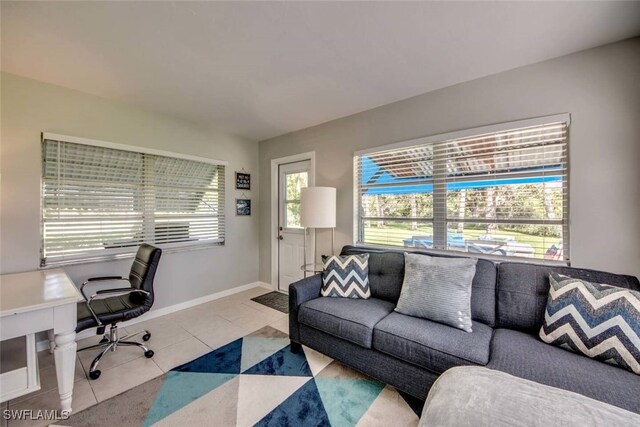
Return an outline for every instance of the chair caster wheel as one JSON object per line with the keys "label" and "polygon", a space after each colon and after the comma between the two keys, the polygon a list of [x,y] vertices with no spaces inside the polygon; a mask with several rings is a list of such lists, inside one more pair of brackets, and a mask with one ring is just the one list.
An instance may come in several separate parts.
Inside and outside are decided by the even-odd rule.
{"label": "chair caster wheel", "polygon": [[154,351],[152,350],[148,350],[144,352],[144,356],[147,358],[149,358],[153,357],[154,353]]}
{"label": "chair caster wheel", "polygon": [[91,371],[89,372],[89,376],[91,380],[95,380],[99,378],[101,374],[101,371],[99,370],[94,370],[96,371]]}
{"label": "chair caster wheel", "polygon": [[144,335],[143,334],[142,340],[146,342],[147,340],[148,342],[151,337],[151,335],[152,334],[148,333]]}

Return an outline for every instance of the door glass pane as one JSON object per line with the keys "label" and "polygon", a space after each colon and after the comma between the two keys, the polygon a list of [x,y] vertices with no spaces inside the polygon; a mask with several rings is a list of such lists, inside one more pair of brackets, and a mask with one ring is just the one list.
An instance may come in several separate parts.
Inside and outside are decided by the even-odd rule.
{"label": "door glass pane", "polygon": [[286,205],[285,215],[286,219],[286,228],[301,228],[300,221],[300,201],[295,201],[293,202],[287,202]]}
{"label": "door glass pane", "polygon": [[286,181],[285,207],[284,212],[285,219],[284,223],[286,228],[302,228],[300,224],[300,197],[301,189],[308,186],[308,172],[304,171],[302,172],[288,173],[285,175]]}
{"label": "door glass pane", "polygon": [[286,201],[299,201],[301,188],[307,187],[308,176],[308,172],[304,171],[306,172],[301,172],[286,174]]}

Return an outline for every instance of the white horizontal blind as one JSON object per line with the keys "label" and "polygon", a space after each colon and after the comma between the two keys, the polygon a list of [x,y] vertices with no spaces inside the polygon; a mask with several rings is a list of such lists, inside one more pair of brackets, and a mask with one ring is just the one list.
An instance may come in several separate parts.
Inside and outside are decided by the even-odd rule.
{"label": "white horizontal blind", "polygon": [[131,254],[143,242],[169,247],[220,244],[224,242],[225,219],[224,212],[225,166],[190,160],[57,140],[43,139],[42,197],[42,266],[78,262]]}
{"label": "white horizontal blind", "polygon": [[404,240],[411,236],[409,231],[416,231],[423,226],[431,227],[434,220],[433,201],[433,150],[431,144],[406,148],[380,151],[356,158],[357,181],[359,184],[357,194],[360,215],[359,228],[359,242],[368,244],[402,246]]}
{"label": "white horizontal blind", "polygon": [[569,261],[568,214],[568,156],[567,135],[568,121],[558,121],[513,129],[381,150],[356,156],[355,166],[358,243],[465,251],[494,256],[511,256],[563,261]]}

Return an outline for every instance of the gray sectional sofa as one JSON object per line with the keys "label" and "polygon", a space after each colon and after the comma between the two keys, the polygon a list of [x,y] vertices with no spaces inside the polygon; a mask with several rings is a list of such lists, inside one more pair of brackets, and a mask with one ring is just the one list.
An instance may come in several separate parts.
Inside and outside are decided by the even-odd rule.
{"label": "gray sectional sofa", "polygon": [[[342,255],[369,253],[369,275],[372,297],[368,300],[320,297],[321,274],[309,277],[291,285],[289,295],[290,309],[289,322],[292,351],[297,351],[302,344],[310,347],[420,399],[424,399],[434,381],[449,368],[457,366],[480,365],[544,384],[578,393],[640,414],[640,375],[542,342],[537,335],[543,320],[549,286],[548,276],[551,271],[586,280],[640,290],[640,283],[636,277],[583,269],[512,262],[495,262],[479,259],[472,287],[471,303],[473,324],[471,333],[428,320],[403,315],[394,311],[400,293],[404,275],[404,252],[400,250],[385,250],[364,247],[344,246]],[[425,252],[417,252],[435,256],[449,256]]]}

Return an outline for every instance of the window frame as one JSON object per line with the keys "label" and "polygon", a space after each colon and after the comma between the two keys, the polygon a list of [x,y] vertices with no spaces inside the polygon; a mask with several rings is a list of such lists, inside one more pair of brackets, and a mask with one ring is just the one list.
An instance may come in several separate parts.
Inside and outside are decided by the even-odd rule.
{"label": "window frame", "polygon": [[[567,259],[553,260],[502,255],[479,254],[473,253],[473,257],[484,258],[499,261],[511,261],[527,263],[538,263],[567,266],[571,266],[570,251],[570,151],[569,145],[571,117],[570,112],[558,114],[483,126],[418,138],[356,151],[353,157],[353,193],[354,197],[353,214],[353,237],[355,246],[359,246],[400,249],[409,252],[422,250],[417,248],[390,245],[374,244],[364,242],[364,229],[363,224],[366,217],[360,215],[363,210],[360,188],[361,177],[358,165],[360,157],[384,151],[402,149],[416,146],[435,145],[448,141],[516,129],[561,122],[566,123],[566,135],[565,139],[566,153],[566,175],[563,183],[566,187],[566,216],[563,220],[562,240]],[[433,245],[447,243],[447,223],[456,221],[448,218],[446,203],[447,193],[445,180],[437,177],[435,162],[437,162],[434,149],[433,160],[434,164],[433,169],[433,212],[431,220],[424,218],[415,219],[409,218],[399,220],[408,222],[413,221],[427,223],[433,224]],[[445,254],[463,256],[470,253],[445,249],[431,248],[427,251]],[[438,195],[445,203],[440,203],[436,209],[436,199]],[[390,222],[399,218],[389,218]],[[441,233],[436,233],[437,227]],[[471,218],[467,222],[474,222]],[[441,187],[439,191],[435,189]]]}
{"label": "window frame", "polygon": [[[93,139],[46,132],[41,132],[41,138],[40,143],[42,148],[45,140],[49,140],[79,144],[124,151],[198,162],[224,167],[224,176],[222,220],[223,237],[218,241],[203,243],[198,241],[188,242],[157,243],[165,253],[182,252],[209,249],[213,247],[225,245],[227,224],[226,225],[227,211],[227,199],[228,161],[214,159],[144,147],[123,144]],[[93,255],[88,255],[81,258],[63,259],[47,262],[44,254],[45,248],[44,221],[44,193],[45,177],[41,171],[40,176],[40,201],[39,208],[40,232],[39,269],[46,269],[57,268],[68,265],[76,265],[132,258],[138,249],[134,246],[121,248],[109,248],[109,254]],[[45,161],[42,156],[41,165]]]}

